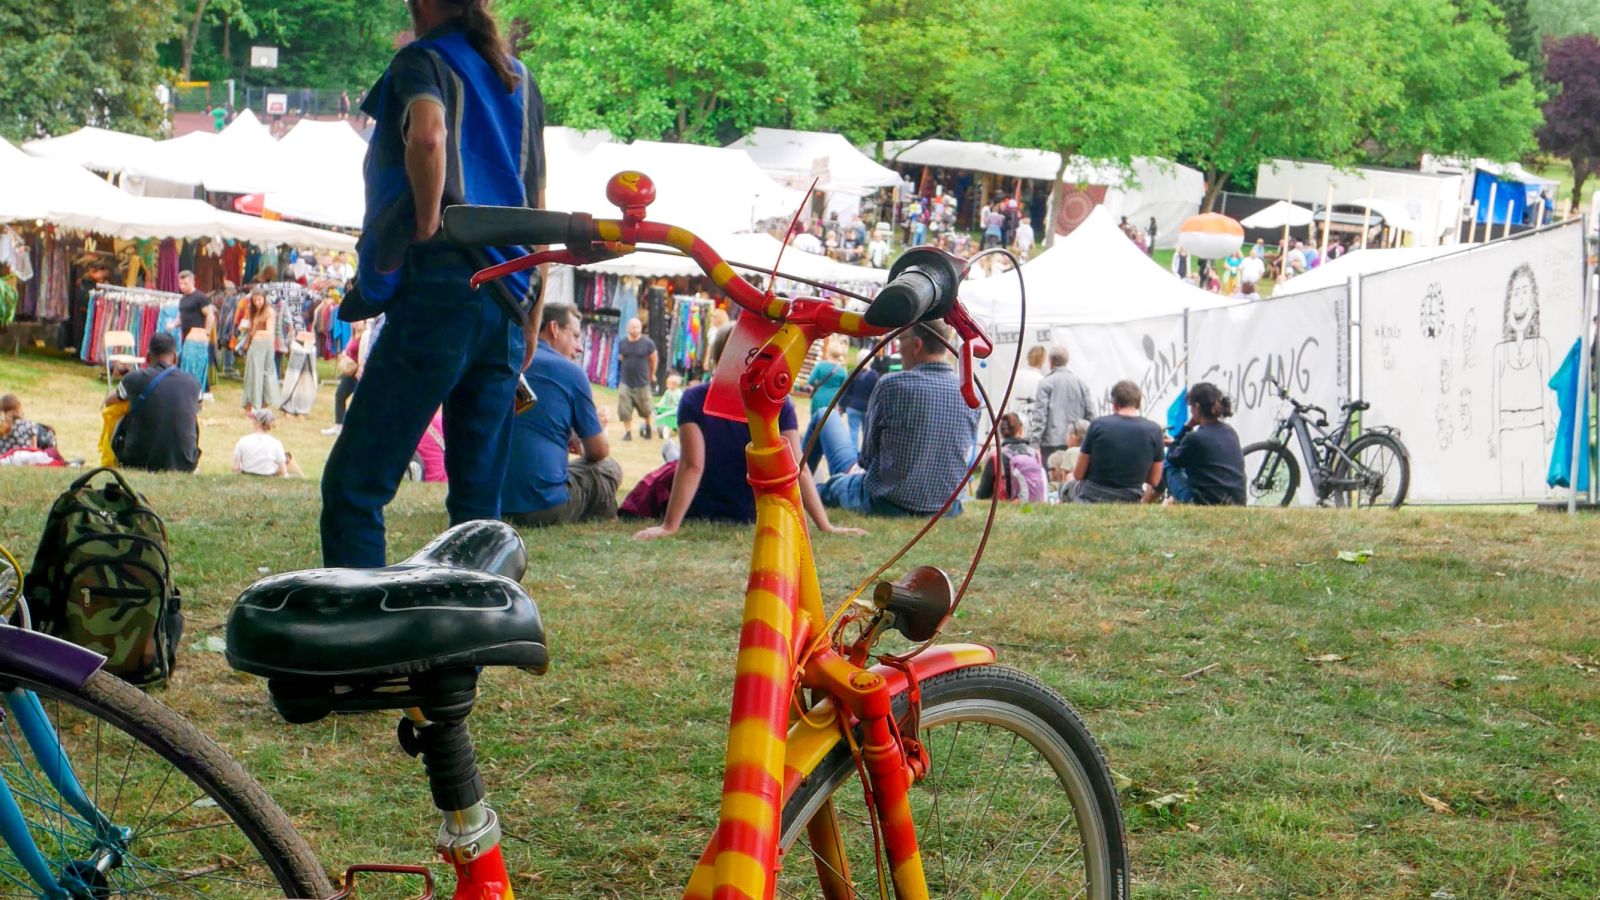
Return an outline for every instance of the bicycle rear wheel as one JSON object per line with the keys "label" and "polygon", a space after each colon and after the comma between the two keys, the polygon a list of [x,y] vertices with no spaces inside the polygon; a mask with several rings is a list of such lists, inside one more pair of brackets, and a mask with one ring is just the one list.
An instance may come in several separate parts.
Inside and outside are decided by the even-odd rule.
{"label": "bicycle rear wheel", "polygon": [[1247,506],[1289,506],[1300,482],[1299,466],[1293,456],[1283,444],[1273,441],[1261,441],[1243,447],[1244,470],[1247,480]]}
{"label": "bicycle rear wheel", "polygon": [[1354,487],[1334,494],[1337,505],[1363,509],[1376,507],[1399,508],[1405,500],[1409,487],[1409,455],[1401,442],[1393,435],[1383,432],[1370,432],[1357,438],[1346,451],[1354,465],[1341,459],[1337,465],[1336,478],[1354,483]]}
{"label": "bicycle rear wheel", "polygon": [[[333,893],[325,873],[286,815],[232,758],[175,712],[113,676],[99,671],[77,691],[66,691],[11,674],[0,675],[6,703],[0,729],[0,773],[50,874],[76,898],[138,897],[319,898]],[[45,897],[16,854],[0,852],[0,896]],[[59,746],[53,760],[45,748],[36,753],[23,733],[30,693],[36,697]],[[92,809],[88,812],[57,790],[44,765],[66,763]]]}
{"label": "bicycle rear wheel", "polygon": [[[1121,900],[1127,896],[1127,849],[1120,808],[1107,764],[1084,724],[1067,702],[1038,680],[1011,669],[991,666],[954,671],[922,682],[921,737],[932,761],[927,776],[911,788],[911,804],[930,895],[939,898],[1041,897]],[[776,896],[786,898],[879,897],[872,830],[850,749],[841,743],[785,804],[781,842],[787,853]],[[808,824],[827,813],[830,803],[837,814],[839,843],[849,876],[821,860],[833,855],[812,846]],[[904,698],[896,702],[896,716],[904,714]],[[853,895],[838,886],[842,881],[852,886]]]}

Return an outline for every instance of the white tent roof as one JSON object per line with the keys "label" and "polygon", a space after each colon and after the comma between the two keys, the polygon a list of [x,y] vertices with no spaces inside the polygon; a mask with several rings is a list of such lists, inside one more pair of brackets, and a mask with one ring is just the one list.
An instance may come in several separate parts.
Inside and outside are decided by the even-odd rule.
{"label": "white tent roof", "polygon": [[74,162],[55,158],[30,156],[0,139],[0,221],[45,220],[65,227],[92,230],[106,211],[121,208],[128,196],[101,178]]}
{"label": "white tent roof", "polygon": [[1311,224],[1314,219],[1312,210],[1284,200],[1280,200],[1241,220],[1240,224],[1247,228],[1258,229],[1272,229],[1286,227],[1301,227]]}
{"label": "white tent roof", "polygon": [[123,170],[125,174],[193,187],[201,184],[206,165],[217,155],[218,134],[211,132],[196,131],[170,140],[154,142],[126,160]]}
{"label": "white tent roof", "polygon": [[649,209],[649,218],[705,234],[730,234],[749,230],[763,219],[791,216],[802,201],[802,193],[780,185],[764,174],[745,153],[735,150],[695,145],[637,141],[628,145],[601,143],[564,171],[551,171],[547,183],[546,206],[551,209],[586,212],[603,218],[616,218],[620,211],[605,198],[605,187],[612,175],[624,170],[638,170],[650,176],[656,188],[656,200]]}
{"label": "white tent roof", "polygon": [[[1078,228],[1020,268],[1028,297],[1027,321],[1032,324],[1131,320],[1196,309],[1227,305],[1228,299],[1200,289],[1178,278],[1138,249],[1120,230],[1105,207],[1096,207]],[[990,323],[1019,321],[1022,311],[1016,275],[1008,274],[963,283],[962,294],[976,318]]]}
{"label": "white tent roof", "polygon": [[[783,251],[779,267],[783,273],[830,284],[870,283],[881,284],[887,280],[887,271],[848,264],[791,247]],[[652,253],[637,253],[620,259],[584,266],[585,270],[609,274],[660,277],[703,275],[703,270],[689,258]],[[769,271],[784,244],[764,231],[708,237],[701,235],[716,251],[730,261],[763,267]],[[740,274],[755,274],[739,269]]]}
{"label": "white tent roof", "polygon": [[346,122],[303,119],[276,145],[274,187],[266,193],[264,208],[285,217],[349,228],[360,228],[365,208],[363,165],[368,145]]}
{"label": "white tent roof", "polygon": [[875,163],[840,134],[757,127],[751,134],[728,145],[732,149],[743,150],[769,176],[792,187],[804,188],[810,184],[814,163],[819,160],[826,160],[826,176],[818,185],[818,190],[863,196],[879,188],[897,185],[902,180],[897,172]]}
{"label": "white tent roof", "polygon": [[1404,203],[1398,201],[1379,198],[1365,198],[1345,201],[1342,205],[1360,206],[1383,218],[1383,224],[1401,231],[1416,232],[1420,227],[1419,223],[1414,219]]}
{"label": "white tent roof", "polygon": [[932,139],[921,141],[906,140],[884,142],[884,154],[887,161],[985,172],[1009,176],[1050,181],[1055,179],[1060,163],[1060,155],[1054,152],[1012,148],[986,143]]}
{"label": "white tent roof", "polygon": [[1354,250],[1331,262],[1320,265],[1303,274],[1277,284],[1272,296],[1279,297],[1345,284],[1353,276],[1364,275],[1425,261],[1436,257],[1469,249],[1472,245],[1462,243],[1453,245]]}
{"label": "white tent roof", "polygon": [[249,109],[244,109],[217,135],[214,152],[202,167],[202,180],[208,192],[245,194],[265,191],[275,186],[277,142]]}
{"label": "white tent roof", "polygon": [[22,146],[23,151],[33,155],[68,161],[86,168],[104,172],[122,170],[130,159],[138,158],[156,142],[149,138],[92,127],[85,127],[65,135],[26,142]]}

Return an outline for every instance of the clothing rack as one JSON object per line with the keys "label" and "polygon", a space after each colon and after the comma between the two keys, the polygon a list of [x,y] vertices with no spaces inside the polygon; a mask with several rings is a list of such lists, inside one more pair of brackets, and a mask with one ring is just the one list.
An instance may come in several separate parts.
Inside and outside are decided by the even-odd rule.
{"label": "clothing rack", "polygon": [[150,338],[159,331],[177,332],[179,294],[141,288],[102,284],[97,284],[91,292],[79,354],[83,361],[97,365],[105,363],[104,335],[107,331],[126,330],[133,334],[136,344],[135,355],[147,356]]}

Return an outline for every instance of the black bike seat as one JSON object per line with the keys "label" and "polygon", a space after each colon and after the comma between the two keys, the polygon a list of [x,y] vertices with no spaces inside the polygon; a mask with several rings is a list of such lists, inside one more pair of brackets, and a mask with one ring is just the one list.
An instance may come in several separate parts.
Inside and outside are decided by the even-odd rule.
{"label": "black bike seat", "polygon": [[525,549],[515,530],[500,522],[478,521],[457,525],[400,564],[378,569],[311,569],[263,578],[242,592],[229,615],[226,631],[226,657],[233,669],[261,676],[334,686],[368,682],[441,670],[489,666],[515,666],[541,673],[548,667],[546,637],[538,609],[516,580],[526,569]]}
{"label": "black bike seat", "polygon": [[1363,400],[1356,400],[1345,403],[1343,408],[1347,410],[1356,412],[1363,411],[1370,409],[1370,403]]}

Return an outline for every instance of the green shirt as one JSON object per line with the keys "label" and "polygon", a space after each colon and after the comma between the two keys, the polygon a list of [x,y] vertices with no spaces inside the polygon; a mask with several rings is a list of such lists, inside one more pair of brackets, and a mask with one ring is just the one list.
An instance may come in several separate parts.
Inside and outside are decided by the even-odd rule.
{"label": "green shirt", "polygon": [[211,113],[214,123],[214,130],[218,132],[223,131],[226,117],[226,110],[220,106],[213,109]]}

